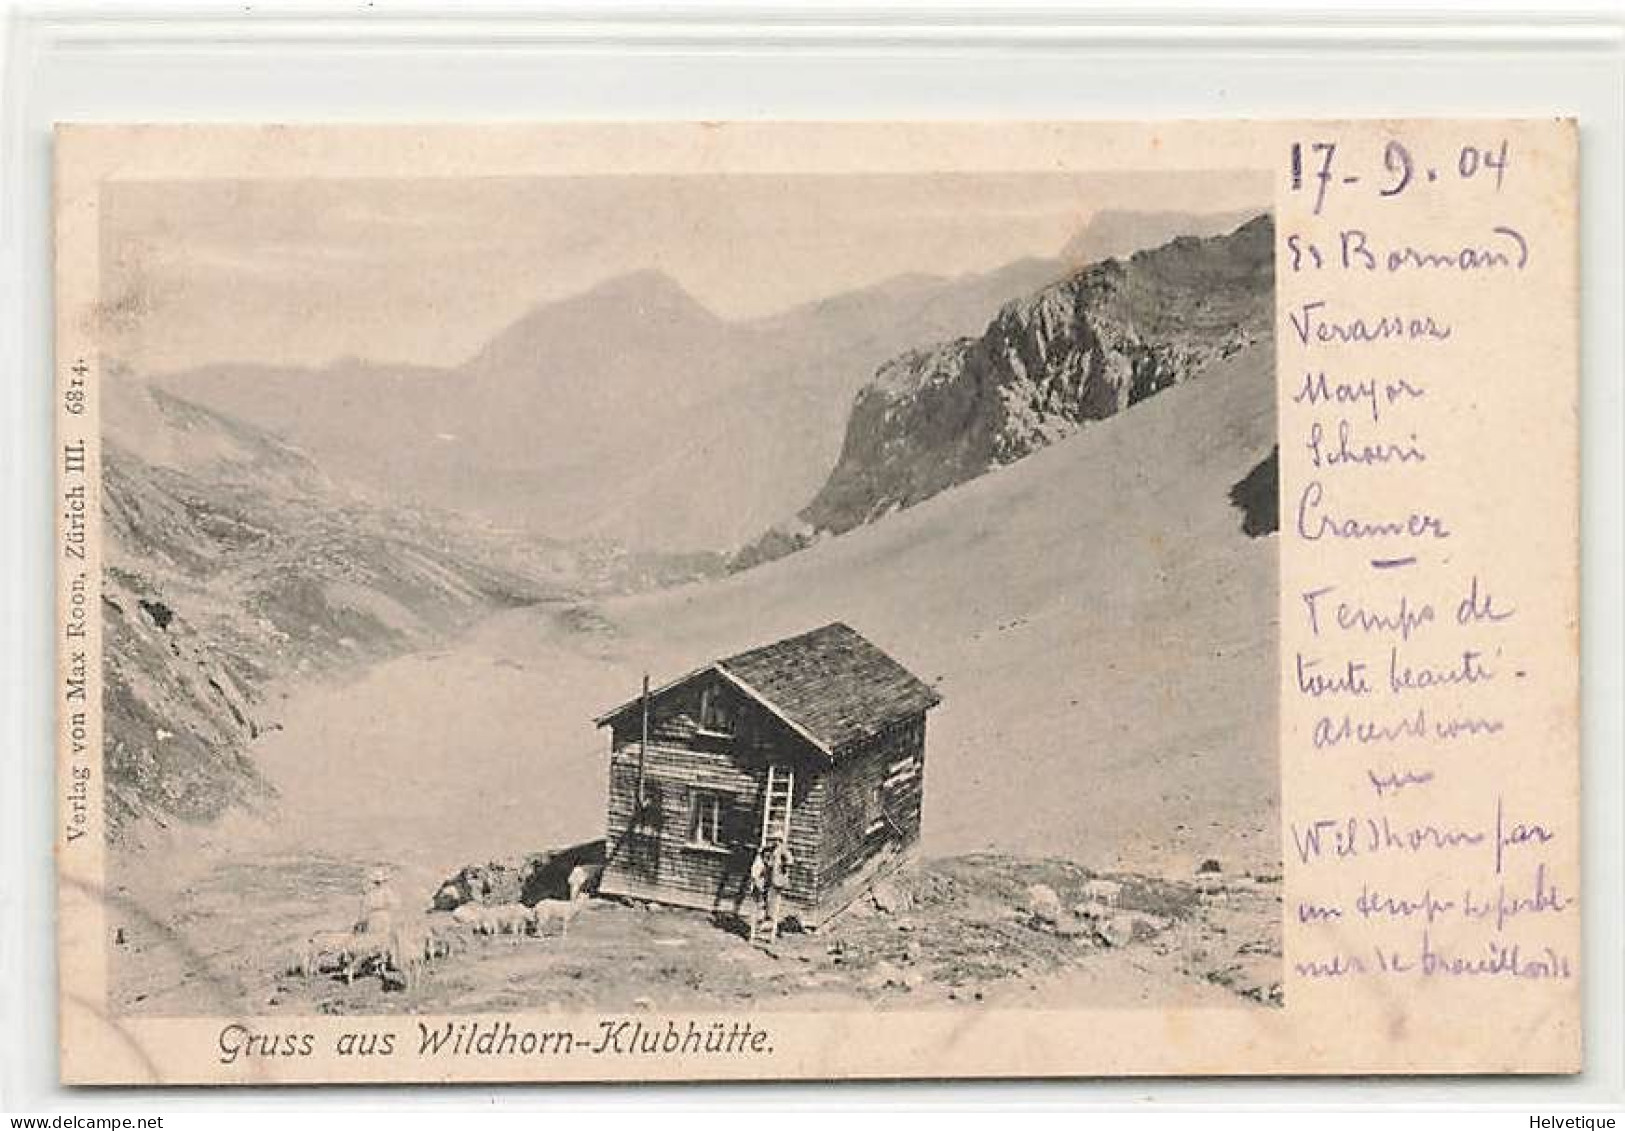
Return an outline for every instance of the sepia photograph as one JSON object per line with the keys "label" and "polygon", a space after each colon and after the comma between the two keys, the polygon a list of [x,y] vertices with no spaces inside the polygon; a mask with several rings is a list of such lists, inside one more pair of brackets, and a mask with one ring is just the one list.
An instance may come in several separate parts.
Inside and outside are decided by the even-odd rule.
{"label": "sepia photograph", "polygon": [[109,1009],[121,1015],[169,1016],[690,1010],[1275,1008],[1282,1004],[1274,236],[1267,174],[1167,169],[1126,172],[123,180],[103,184],[100,200],[101,463]]}

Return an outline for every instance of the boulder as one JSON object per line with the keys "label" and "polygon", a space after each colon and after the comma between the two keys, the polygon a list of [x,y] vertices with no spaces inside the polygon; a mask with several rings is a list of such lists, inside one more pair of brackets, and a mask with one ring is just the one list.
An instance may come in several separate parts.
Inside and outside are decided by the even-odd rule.
{"label": "boulder", "polygon": [[1046,884],[1032,884],[1026,891],[1026,908],[1033,918],[1042,923],[1057,924],[1063,916],[1063,907],[1059,896],[1053,888]]}
{"label": "boulder", "polygon": [[465,866],[442,883],[433,896],[432,905],[435,910],[450,911],[470,902],[489,906],[511,903],[522,903],[528,906],[545,899],[575,899],[594,893],[602,873],[604,861],[604,841],[596,840],[556,849]]}
{"label": "boulder", "polygon": [[1130,921],[1135,939],[1143,939],[1150,938],[1167,930],[1171,923],[1169,919],[1146,912],[1130,911],[1123,914]]}
{"label": "boulder", "polygon": [[1095,929],[1096,938],[1104,945],[1115,948],[1127,946],[1135,940],[1134,919],[1128,915],[1117,915],[1098,924]]}
{"label": "boulder", "polygon": [[882,880],[873,885],[870,895],[875,909],[886,914],[893,914],[909,909],[912,903],[907,893],[891,880]]}
{"label": "boulder", "polygon": [[433,910],[440,911],[454,911],[463,906],[471,900],[468,890],[453,880],[445,883],[435,892],[431,902]]}
{"label": "boulder", "polygon": [[433,909],[449,911],[468,903],[488,905],[519,903],[524,884],[524,876],[520,869],[501,862],[492,862],[487,864],[466,866],[442,884],[433,897]]}

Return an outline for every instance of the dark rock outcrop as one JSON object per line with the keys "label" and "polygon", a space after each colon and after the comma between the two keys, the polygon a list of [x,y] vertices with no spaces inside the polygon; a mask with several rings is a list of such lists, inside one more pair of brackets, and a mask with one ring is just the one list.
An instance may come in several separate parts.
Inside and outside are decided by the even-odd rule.
{"label": "dark rock outcrop", "polygon": [[434,910],[449,911],[470,903],[489,905],[520,903],[530,907],[543,899],[563,899],[571,896],[569,880],[571,872],[579,867],[601,867],[605,858],[605,841],[594,840],[562,848],[533,853],[521,857],[465,866],[441,884],[432,896],[431,905]]}
{"label": "dark rock outcrop", "polygon": [[882,367],[854,402],[840,459],[823,488],[800,516],[815,531],[841,533],[1015,460],[1176,384],[1199,377],[1206,368],[1272,336],[1273,321],[1273,224],[1268,216],[1251,220],[1228,235],[1203,239],[1186,236],[1123,261],[1107,260],[1003,308],[979,337],[958,339],[904,354]]}
{"label": "dark rock outcrop", "polygon": [[1248,474],[1234,484],[1229,493],[1230,503],[1242,513],[1242,531],[1250,537],[1258,537],[1277,532],[1279,528],[1279,474],[1278,445],[1268,455],[1250,470]]}

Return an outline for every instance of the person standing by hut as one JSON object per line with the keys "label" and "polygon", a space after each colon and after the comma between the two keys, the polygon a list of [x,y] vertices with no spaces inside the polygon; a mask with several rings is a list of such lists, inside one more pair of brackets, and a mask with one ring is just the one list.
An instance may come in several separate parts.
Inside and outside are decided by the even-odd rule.
{"label": "person standing by hut", "polygon": [[368,886],[362,896],[359,921],[357,927],[358,933],[380,938],[387,936],[392,929],[394,912],[399,906],[399,898],[390,886],[388,872],[382,868],[377,868],[370,873]]}
{"label": "person standing by hut", "polygon": [[771,937],[777,938],[781,924],[783,892],[790,882],[789,868],[795,861],[786,842],[775,839],[766,858],[766,913],[771,926]]}
{"label": "person standing by hut", "polygon": [[767,913],[766,909],[768,880],[768,868],[763,849],[759,848],[753,858],[749,873],[750,897],[755,909],[755,919],[752,925],[752,941],[756,940],[756,924],[765,918]]}

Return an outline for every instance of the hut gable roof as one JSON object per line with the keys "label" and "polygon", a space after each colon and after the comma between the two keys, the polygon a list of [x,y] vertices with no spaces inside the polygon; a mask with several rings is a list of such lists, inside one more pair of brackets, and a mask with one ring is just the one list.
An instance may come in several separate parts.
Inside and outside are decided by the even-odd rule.
{"label": "hut gable roof", "polygon": [[[715,670],[829,756],[835,757],[842,747],[881,731],[885,726],[920,713],[940,703],[940,697],[931,688],[849,626],[836,622],[806,633],[727,657],[661,688],[654,696]],[[639,704],[635,698],[596,720],[602,726]]]}

